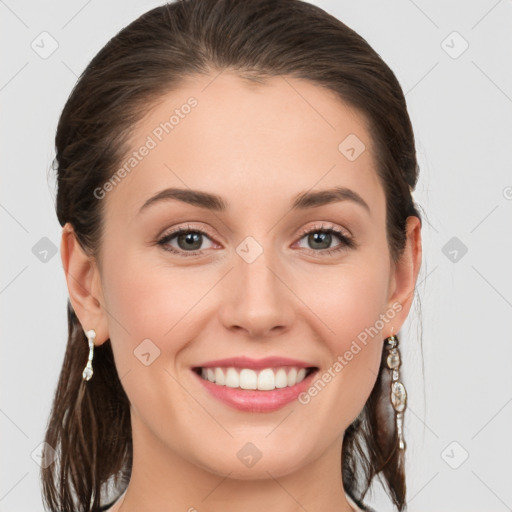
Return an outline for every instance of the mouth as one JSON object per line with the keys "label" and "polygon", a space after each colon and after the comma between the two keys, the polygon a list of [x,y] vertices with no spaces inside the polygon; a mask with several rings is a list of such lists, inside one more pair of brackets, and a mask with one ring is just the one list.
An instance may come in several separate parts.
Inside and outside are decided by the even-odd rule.
{"label": "mouth", "polygon": [[319,366],[296,359],[278,356],[266,357],[262,359],[255,359],[243,356],[205,362],[191,367],[192,372],[201,389],[206,391],[208,397],[213,398],[234,409],[246,412],[270,412],[275,411],[295,401],[311,384],[319,370]]}
{"label": "mouth", "polygon": [[318,372],[318,367],[284,366],[270,367],[258,369],[230,366],[209,366],[207,367],[194,367],[193,371],[202,379],[218,386],[223,386],[234,389],[246,390],[269,391],[286,388],[292,388],[302,382],[314,373]]}

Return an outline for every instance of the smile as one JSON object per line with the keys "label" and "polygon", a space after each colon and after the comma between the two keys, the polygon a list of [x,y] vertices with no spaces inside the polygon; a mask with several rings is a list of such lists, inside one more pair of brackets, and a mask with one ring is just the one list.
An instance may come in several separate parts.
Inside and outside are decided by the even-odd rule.
{"label": "smile", "polygon": [[260,413],[276,411],[297,400],[299,395],[309,387],[319,370],[318,367],[281,366],[265,367],[259,369],[229,366],[192,367],[192,373],[199,384],[201,389],[206,391],[206,396],[215,399],[231,408],[245,412]]}
{"label": "smile", "polygon": [[288,387],[292,387],[301,382],[316,369],[315,367],[305,368],[290,366],[292,367],[267,368],[256,370],[250,368],[220,367],[196,368],[195,371],[203,379],[220,386],[226,386],[230,388],[237,388],[245,390],[252,390],[269,391]]}

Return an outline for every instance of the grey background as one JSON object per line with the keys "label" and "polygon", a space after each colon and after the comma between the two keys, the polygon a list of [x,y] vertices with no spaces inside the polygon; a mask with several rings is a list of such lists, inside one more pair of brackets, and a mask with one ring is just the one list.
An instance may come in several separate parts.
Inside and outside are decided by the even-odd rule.
{"label": "grey background", "polygon": [[[512,137],[512,1],[457,1],[313,1],[365,37],[396,74],[404,90],[415,131],[421,174],[415,197],[424,214],[424,260],[417,287],[421,302],[421,320],[417,301],[402,333],[403,377],[409,397],[404,429],[407,445],[408,502],[410,511],[503,511],[512,509],[512,440],[512,347],[510,330],[512,301],[511,250],[512,177],[510,152]],[[38,454],[63,358],[67,334],[65,309],[67,290],[59,254],[60,228],[54,212],[54,180],[49,168],[54,155],[53,139],[60,112],[80,72],[110,37],[136,17],[162,2],[144,0],[74,1],[53,0],[48,2],[0,0],[2,62],[0,71],[1,131],[1,164],[0,219],[2,230],[0,293],[2,329],[0,410],[1,452],[0,511],[6,512],[43,510],[40,496]],[[393,510],[377,483],[367,501],[379,511]],[[423,352],[418,340],[423,325]]]}

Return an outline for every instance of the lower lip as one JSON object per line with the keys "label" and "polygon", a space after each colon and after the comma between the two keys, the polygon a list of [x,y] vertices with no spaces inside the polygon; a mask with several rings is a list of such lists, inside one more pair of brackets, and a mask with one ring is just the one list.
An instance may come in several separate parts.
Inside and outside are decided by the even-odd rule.
{"label": "lower lip", "polygon": [[279,409],[297,399],[299,395],[309,387],[318,370],[313,371],[303,380],[299,383],[293,386],[266,391],[256,390],[247,390],[218,385],[204,379],[192,370],[194,374],[211,395],[228,405],[236,409],[248,412],[271,412]]}

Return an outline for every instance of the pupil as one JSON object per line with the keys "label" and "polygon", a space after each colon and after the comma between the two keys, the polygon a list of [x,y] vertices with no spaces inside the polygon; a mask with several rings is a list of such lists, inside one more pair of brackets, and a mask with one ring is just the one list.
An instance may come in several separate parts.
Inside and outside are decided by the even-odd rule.
{"label": "pupil", "polygon": [[[317,243],[325,243],[326,237],[328,242],[330,242],[330,236],[332,236],[328,233],[315,233],[311,235],[313,244],[313,246]],[[329,243],[327,243],[327,246],[329,246]],[[326,247],[322,247],[320,248],[324,248]]]}
{"label": "pupil", "polygon": [[[182,241],[186,240],[185,248],[194,249],[199,249],[200,247],[200,239],[201,235],[198,233],[186,233],[188,234],[183,234],[178,237],[179,242]],[[195,241],[195,246],[191,245],[190,243],[194,244]]]}

